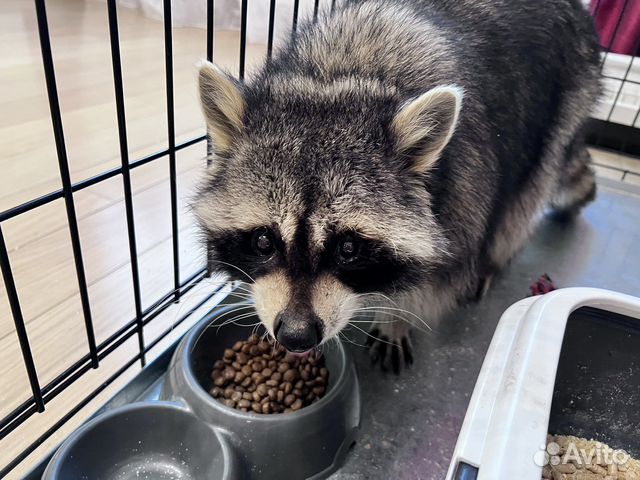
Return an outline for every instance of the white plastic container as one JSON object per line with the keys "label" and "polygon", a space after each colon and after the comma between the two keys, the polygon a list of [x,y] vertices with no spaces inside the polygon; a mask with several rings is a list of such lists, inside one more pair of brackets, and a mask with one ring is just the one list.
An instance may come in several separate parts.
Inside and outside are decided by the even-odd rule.
{"label": "white plastic container", "polygon": [[518,302],[505,311],[499,323],[482,366],[457,442],[447,476],[447,480],[496,480],[500,479],[537,480],[541,478],[542,466],[533,459],[545,446],[556,376],[566,324],[571,313],[582,307],[591,307],[640,320],[640,299],[611,291],[589,288],[566,288],[538,297],[531,297]]}

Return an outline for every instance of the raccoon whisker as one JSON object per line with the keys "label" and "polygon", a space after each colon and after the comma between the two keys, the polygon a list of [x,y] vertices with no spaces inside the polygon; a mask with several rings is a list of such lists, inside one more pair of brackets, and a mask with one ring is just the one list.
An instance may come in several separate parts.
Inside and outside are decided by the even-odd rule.
{"label": "raccoon whisker", "polygon": [[[235,316],[230,319],[228,319],[224,320],[221,324],[217,325],[218,329],[223,326],[236,321],[240,318],[237,318],[241,316],[244,318],[249,317],[256,314],[252,311],[250,312],[246,312]],[[253,309],[253,306],[243,306],[245,307],[240,307],[229,312],[227,313],[233,313],[241,311],[244,309],[249,308]]]}
{"label": "raccoon whisker", "polygon": [[[270,336],[268,330],[265,329],[265,333],[262,335],[261,340],[262,341],[266,341],[273,346],[272,341],[271,343]],[[272,354],[273,352],[273,347],[272,349]]]}
{"label": "raccoon whisker", "polygon": [[397,321],[395,320],[391,320],[387,321],[381,320],[350,320],[349,322],[350,324],[355,323],[376,324],[389,324],[394,323]]}
{"label": "raccoon whisker", "polygon": [[253,290],[252,292],[251,288],[246,287],[245,285],[253,285],[249,283],[242,281],[238,281],[238,283],[239,284],[235,285],[235,288],[244,292],[248,294],[253,295]]}
{"label": "raccoon whisker", "polygon": [[395,307],[377,306],[371,307],[363,307],[353,310],[356,311],[372,311],[376,310],[381,312],[379,313],[384,313],[384,311],[393,311],[403,313],[409,315],[417,320],[431,331],[432,329],[427,323],[427,322],[420,317],[414,313],[407,310]]}
{"label": "raccoon whisker", "polygon": [[[224,325],[229,321],[228,316],[235,313],[249,308],[253,309],[253,305],[241,305],[227,312],[224,312],[224,316],[220,318],[224,321],[220,324],[219,325],[220,326]],[[212,322],[210,326],[218,326],[216,323],[217,319],[216,321]],[[253,312],[246,312],[249,313],[255,313]],[[235,318],[231,318],[232,321]]]}
{"label": "raccoon whisker", "polygon": [[216,326],[218,330],[222,327],[231,324],[242,327],[250,328],[253,327],[255,328],[256,324],[242,324],[236,323],[246,318],[249,318],[254,315],[252,313],[248,313],[246,314],[242,314],[235,317],[229,320],[224,322],[223,324],[219,325]]}
{"label": "raccoon whisker", "polygon": [[[227,320],[220,325],[215,325],[215,321],[210,324],[204,329],[203,330],[197,338],[193,345],[195,345],[209,328],[218,327],[218,329],[223,326],[229,323],[233,323],[233,322],[237,321],[237,317],[234,317],[233,319]],[[243,306],[225,313],[232,313],[240,310],[246,308],[253,307],[251,306]],[[246,316],[249,316],[254,315],[254,312],[249,312],[251,313]]]}
{"label": "raccoon whisker", "polygon": [[215,259],[211,259],[208,261],[223,264],[234,268],[243,274],[248,278],[250,279],[252,283],[255,283],[255,279],[254,279],[245,271],[239,267],[233,264],[219,260]]}
{"label": "raccoon whisker", "polygon": [[353,294],[351,295],[355,298],[359,298],[367,296],[372,296],[381,297],[394,305],[398,304],[393,300],[387,296],[381,293],[377,292],[370,292],[368,293],[357,294]]}
{"label": "raccoon whisker", "polygon": [[339,336],[343,339],[349,343],[359,347],[363,347],[366,348],[366,346],[358,343],[350,339],[347,335],[342,332],[339,332]]}
{"label": "raccoon whisker", "polygon": [[[370,310],[365,313],[379,313],[389,317],[395,318],[405,322],[409,324],[413,327],[423,332],[428,332],[422,326],[422,325],[415,322],[401,315],[394,313],[382,310]],[[373,320],[365,320],[359,323],[372,323],[370,324],[379,323],[393,323],[398,320],[385,321]]]}
{"label": "raccoon whisker", "polygon": [[356,325],[350,325],[359,330],[369,337],[373,339],[382,343],[385,343],[390,345],[399,347],[400,346],[392,342],[387,341],[373,335],[361,328]]}
{"label": "raccoon whisker", "polygon": [[258,326],[259,325],[255,324],[254,325],[251,332],[251,336],[256,335],[257,330]]}
{"label": "raccoon whisker", "polygon": [[[186,306],[191,305],[187,300],[190,298],[194,298],[201,292],[209,288],[216,288],[210,284],[207,280],[208,279],[204,279],[194,286],[189,292],[189,296],[181,297],[179,305],[175,311],[173,320],[171,323],[171,332],[173,329],[178,319]],[[167,294],[167,299],[172,294],[179,291],[181,289],[175,289]],[[224,306],[224,304],[218,304],[213,307],[215,308],[218,306]],[[221,288],[219,292],[224,293]]]}
{"label": "raccoon whisker", "polygon": [[222,289],[217,292],[219,293],[236,296],[240,297],[244,299],[253,299],[253,295],[251,295],[247,293],[240,292],[236,292],[232,290],[226,290]]}
{"label": "raccoon whisker", "polygon": [[422,326],[411,321],[405,317],[397,314],[383,311],[373,311],[373,313],[380,313],[386,316],[394,318],[398,320],[391,320],[387,321],[383,320],[373,320],[351,321],[348,323],[358,323],[381,324],[389,324],[397,322],[399,320],[409,323],[412,327],[419,329],[421,331],[426,332],[426,330],[422,328]]}
{"label": "raccoon whisker", "polygon": [[253,283],[244,281],[245,280],[234,280],[233,283],[236,288],[241,288],[245,290],[251,290],[244,285],[246,285],[250,286],[254,284]]}

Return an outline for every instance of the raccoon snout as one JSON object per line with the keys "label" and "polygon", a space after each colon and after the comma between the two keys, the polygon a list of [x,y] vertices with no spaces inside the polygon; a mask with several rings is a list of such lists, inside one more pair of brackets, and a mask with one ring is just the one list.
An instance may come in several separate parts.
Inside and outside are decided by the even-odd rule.
{"label": "raccoon snout", "polygon": [[306,352],[319,345],[322,339],[322,323],[319,317],[313,314],[302,317],[292,314],[287,311],[282,311],[276,318],[274,326],[274,333],[276,340],[285,347],[288,351],[296,353]]}

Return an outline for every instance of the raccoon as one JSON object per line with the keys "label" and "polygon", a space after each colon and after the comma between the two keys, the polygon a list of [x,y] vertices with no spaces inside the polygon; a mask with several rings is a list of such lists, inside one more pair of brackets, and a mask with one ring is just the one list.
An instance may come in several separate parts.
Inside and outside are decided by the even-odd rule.
{"label": "raccoon", "polygon": [[[545,207],[565,216],[574,215],[595,196],[594,176],[581,132],[599,92],[599,48],[591,19],[578,0],[365,0],[344,2],[332,12],[300,26],[295,35],[244,84],[211,63],[202,63],[199,72],[200,97],[213,145],[212,164],[193,204],[204,234],[211,266],[250,284],[259,318],[273,337],[291,352],[305,352],[337,336],[355,315],[371,310],[379,317],[421,318],[429,324],[457,305],[483,296],[492,278],[521,248]],[[371,353],[396,369],[412,360],[409,322],[383,323]]]}

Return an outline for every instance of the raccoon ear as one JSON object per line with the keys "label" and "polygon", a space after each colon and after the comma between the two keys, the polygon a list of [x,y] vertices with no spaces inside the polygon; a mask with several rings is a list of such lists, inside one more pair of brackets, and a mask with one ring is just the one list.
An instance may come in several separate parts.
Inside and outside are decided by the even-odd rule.
{"label": "raccoon ear", "polygon": [[450,85],[435,88],[410,101],[401,108],[395,116],[392,123],[392,128],[396,138],[396,146],[397,154],[409,160],[408,168],[415,173],[423,173],[433,166],[438,159],[440,154],[449,141],[456,126],[462,101],[463,93],[462,89],[454,85]]}
{"label": "raccoon ear", "polygon": [[246,104],[237,81],[211,62],[203,61],[199,66],[199,87],[201,103],[209,130],[213,141],[216,152],[221,153],[227,152],[232,144],[234,137],[243,129],[243,120]]}

